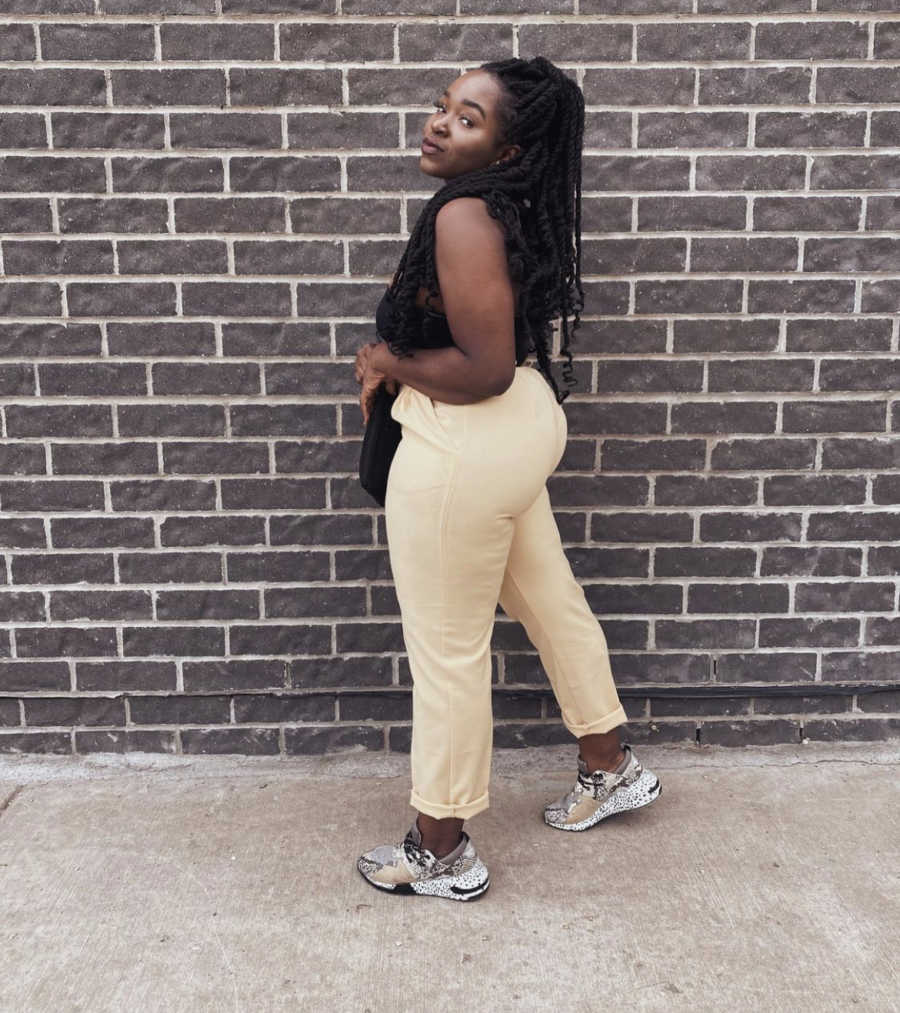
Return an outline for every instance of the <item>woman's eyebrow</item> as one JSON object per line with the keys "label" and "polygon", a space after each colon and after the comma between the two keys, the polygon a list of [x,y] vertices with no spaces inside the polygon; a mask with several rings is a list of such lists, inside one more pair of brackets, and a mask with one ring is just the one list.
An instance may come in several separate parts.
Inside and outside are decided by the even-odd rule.
{"label": "woman's eyebrow", "polygon": [[[481,106],[475,101],[467,99],[461,99],[461,104],[467,105],[477,109],[483,118],[487,118]],[[442,94],[441,97],[449,96],[449,92],[445,90]]]}

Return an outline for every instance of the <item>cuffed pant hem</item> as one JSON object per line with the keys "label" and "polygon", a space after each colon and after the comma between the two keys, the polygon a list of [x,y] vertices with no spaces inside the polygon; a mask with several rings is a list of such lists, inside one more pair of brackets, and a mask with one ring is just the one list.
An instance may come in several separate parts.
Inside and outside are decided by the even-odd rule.
{"label": "cuffed pant hem", "polygon": [[451,818],[457,818],[468,819],[489,807],[489,793],[485,792],[482,796],[468,803],[457,805],[451,805],[431,803],[423,799],[412,789],[410,797],[410,805],[419,811],[436,819]]}
{"label": "cuffed pant hem", "polygon": [[592,734],[603,734],[624,723],[628,720],[623,707],[619,706],[618,708],[603,718],[585,725],[575,725],[566,723],[566,727],[577,737]]}

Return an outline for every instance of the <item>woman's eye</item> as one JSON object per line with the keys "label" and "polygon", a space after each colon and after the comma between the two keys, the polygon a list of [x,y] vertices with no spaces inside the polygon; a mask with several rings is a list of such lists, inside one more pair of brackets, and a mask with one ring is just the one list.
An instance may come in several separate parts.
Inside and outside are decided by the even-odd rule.
{"label": "woman's eye", "polygon": [[[473,121],[469,118],[463,115],[462,119],[470,126],[474,126]],[[443,103],[439,102],[435,102],[434,105],[437,108],[443,110],[444,108]]]}

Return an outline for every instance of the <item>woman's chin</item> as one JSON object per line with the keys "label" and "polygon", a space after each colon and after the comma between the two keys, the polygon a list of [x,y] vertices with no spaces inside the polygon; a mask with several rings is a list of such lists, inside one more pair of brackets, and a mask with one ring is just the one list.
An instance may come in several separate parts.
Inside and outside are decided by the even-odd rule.
{"label": "woman's chin", "polygon": [[419,169],[422,173],[429,176],[439,178],[444,178],[442,174],[437,167],[433,165],[425,154],[420,155]]}

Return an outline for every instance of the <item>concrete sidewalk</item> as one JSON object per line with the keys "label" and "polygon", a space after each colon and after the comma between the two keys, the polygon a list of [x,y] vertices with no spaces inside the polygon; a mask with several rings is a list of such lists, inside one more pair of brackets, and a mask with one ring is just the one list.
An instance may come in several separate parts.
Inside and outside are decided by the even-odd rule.
{"label": "concrete sidewalk", "polygon": [[491,808],[465,824],[493,876],[490,891],[474,903],[382,894],[369,886],[354,868],[357,855],[376,844],[401,839],[411,821],[408,757],[361,753],[299,759],[106,754],[75,758],[28,755],[0,757],[0,1009],[5,1013],[132,1011],[342,1011],[454,1013],[613,1008],[618,1011],[900,1011],[900,877],[900,742],[739,748],[636,746],[639,758],[661,778],[663,795],[647,809],[614,817],[583,834],[561,833],[542,824],[541,805],[572,785],[575,747],[494,751]]}

